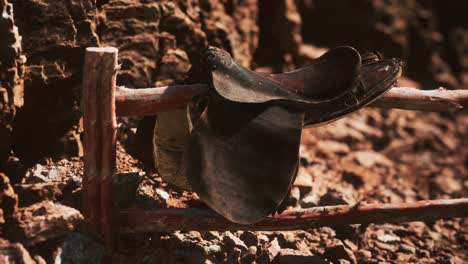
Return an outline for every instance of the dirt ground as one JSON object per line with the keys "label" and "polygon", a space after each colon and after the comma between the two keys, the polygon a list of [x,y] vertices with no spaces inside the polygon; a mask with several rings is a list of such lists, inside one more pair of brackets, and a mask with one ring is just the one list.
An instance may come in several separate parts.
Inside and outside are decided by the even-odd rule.
{"label": "dirt ground", "polygon": [[[301,167],[287,204],[293,208],[340,204],[406,202],[428,199],[455,198],[466,197],[468,193],[468,114],[456,115],[367,108],[329,125],[303,131],[301,149]],[[281,232],[253,232],[249,231],[227,232],[180,232],[121,236],[118,251],[112,253],[113,261],[117,263],[347,263],[466,263],[468,259],[468,219],[451,219],[432,222],[419,222],[362,226],[355,225],[336,229],[326,227],[308,230]],[[154,171],[147,169],[127,152],[131,152],[135,131],[127,120],[120,120],[117,167],[119,173],[134,173],[140,180],[135,199],[137,205],[146,208],[200,206],[195,195],[186,192],[180,193],[168,187]],[[20,206],[27,206],[46,199],[80,209],[80,189],[79,184],[82,173],[82,160],[78,158],[57,160],[48,159],[28,169],[22,183],[13,186],[17,190],[28,183],[49,184],[54,191],[25,194],[18,190]],[[49,263],[68,263],[67,260],[81,258],[87,262],[109,254],[98,243],[83,235],[73,233],[66,236],[35,244],[27,248],[31,255],[39,255]]]}

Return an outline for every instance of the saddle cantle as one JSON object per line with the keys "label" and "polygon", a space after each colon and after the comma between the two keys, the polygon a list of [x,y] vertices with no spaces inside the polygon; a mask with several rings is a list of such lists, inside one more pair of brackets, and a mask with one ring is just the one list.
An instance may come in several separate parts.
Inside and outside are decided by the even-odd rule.
{"label": "saddle cantle", "polygon": [[[319,108],[315,107],[310,107],[305,114],[304,127],[312,127],[322,125],[333,121],[352,113],[376,100],[393,86],[401,75],[401,62],[396,59],[383,59],[378,53],[367,53],[362,56],[361,61],[362,66],[360,69],[359,75],[353,82],[346,85],[343,81],[339,82],[333,82],[333,75],[342,80],[341,73],[337,70],[329,70],[333,73],[328,75],[323,72],[320,77],[316,78],[320,82],[315,81],[309,77],[314,75],[317,67],[314,62],[320,61],[322,57],[330,57],[326,54],[314,61],[311,65],[307,66],[296,71],[286,73],[271,75],[272,78],[282,83],[285,88],[301,91],[310,91],[316,98],[322,96],[327,96],[332,89],[329,87],[338,87],[341,91],[340,96],[321,104]],[[335,48],[329,52],[335,53]],[[336,63],[328,63],[331,66]],[[339,57],[333,58],[331,58],[339,60]]]}
{"label": "saddle cantle", "polygon": [[288,73],[272,75],[259,74],[244,68],[236,62],[224,51],[211,47],[205,56],[209,82],[212,87],[206,95],[195,101],[193,105],[199,105],[200,115],[190,115],[195,111],[191,110],[188,118],[191,129],[188,141],[184,143],[184,152],[177,173],[178,177],[187,177],[183,180],[214,210],[234,222],[245,224],[254,223],[275,212],[288,193],[294,179],[297,169],[301,130],[304,125],[312,126],[329,122],[355,111],[375,99],[389,89],[397,79],[401,71],[399,62],[395,60],[383,60],[373,53],[362,56],[351,47],[339,47],[328,52],[304,68]]}
{"label": "saddle cantle", "polygon": [[308,66],[289,73],[269,76],[249,70],[239,64],[225,51],[212,47],[208,49],[206,56],[207,63],[212,67],[211,76],[213,87],[221,96],[231,101],[241,103],[259,103],[274,102],[294,105],[298,107],[306,108],[320,105],[331,102],[345,93],[347,89],[353,86],[359,74],[361,66],[361,55],[352,47],[343,46],[331,50],[319,58],[315,60]]}

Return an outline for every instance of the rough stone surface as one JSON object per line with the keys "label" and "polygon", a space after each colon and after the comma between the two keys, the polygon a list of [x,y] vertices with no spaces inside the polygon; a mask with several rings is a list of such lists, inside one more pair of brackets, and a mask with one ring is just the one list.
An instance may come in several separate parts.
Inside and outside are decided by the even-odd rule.
{"label": "rough stone surface", "polygon": [[31,205],[47,199],[53,201],[63,198],[63,194],[66,184],[58,182],[51,182],[47,183],[25,184],[18,184],[14,186],[16,192],[20,198],[19,201],[19,206],[23,207]]}
{"label": "rough stone surface", "polygon": [[8,236],[12,236],[21,241],[27,245],[32,245],[52,239],[64,236],[69,232],[73,231],[76,226],[82,222],[83,218],[80,212],[75,209],[48,201],[44,201],[27,207],[21,208],[15,213],[14,218],[6,231]]}
{"label": "rough stone surface", "polygon": [[20,159],[27,163],[33,162],[45,156],[74,155],[79,155],[81,151],[78,122],[80,117],[79,101],[80,95],[80,87],[84,56],[84,48],[88,46],[95,46],[99,44],[98,38],[95,32],[95,17],[96,9],[95,2],[90,0],[72,1],[34,0],[14,1],[15,19],[22,37],[23,52],[27,59],[24,72],[24,106],[18,110],[13,129],[14,150]]}
{"label": "rough stone surface", "polygon": [[377,50],[382,52],[387,56],[402,58],[407,62],[406,67],[408,76],[416,80],[429,89],[433,89],[440,85],[456,88],[466,87],[466,83],[467,33],[468,24],[462,10],[468,9],[468,3],[461,1],[454,1],[449,3],[441,1],[384,1],[374,0],[370,1],[310,0],[301,0],[298,4],[303,23],[302,30],[302,35],[305,42],[323,46],[352,45],[361,50],[373,51]]}
{"label": "rough stone surface", "polygon": [[59,251],[54,260],[54,263],[91,263],[95,264],[102,263],[102,260],[105,253],[104,246],[95,241],[94,239],[84,234],[77,233],[73,233],[68,235],[64,241],[62,246]]}
{"label": "rough stone surface", "polygon": [[274,65],[274,71],[278,71],[291,70],[294,66],[303,63],[300,59],[300,48],[302,44],[302,39],[301,32],[302,20],[296,2],[292,0],[259,0],[259,21],[260,31],[259,48],[256,55],[260,64]]}
{"label": "rough stone surface", "polygon": [[0,172],[0,225],[5,223],[5,221],[12,217],[16,211],[18,204],[18,197],[15,193],[10,183],[9,178],[4,174]]}
{"label": "rough stone surface", "polygon": [[15,22],[13,5],[8,0],[0,0],[0,36],[2,36],[0,39],[0,169],[4,164],[10,153],[12,144],[12,139],[11,135],[13,118],[15,118],[16,108],[23,106],[23,65],[25,62],[25,58],[22,53],[21,37]]}
{"label": "rough stone surface", "polygon": [[33,259],[28,251],[19,243],[12,243],[6,240],[0,238],[0,253],[1,263],[6,264],[26,264],[45,263],[43,262],[37,262]]}
{"label": "rough stone surface", "polygon": [[250,66],[252,55],[256,47],[257,30],[256,21],[256,0],[237,0],[235,4],[217,0],[205,1],[201,4],[188,0],[173,2],[125,1],[111,1],[102,6],[99,17],[98,34],[103,45],[113,45],[120,48],[120,61],[122,66],[118,79],[118,83],[131,87],[149,87],[183,80],[191,64],[199,59],[207,45],[220,46],[233,54],[234,58],[246,66]]}

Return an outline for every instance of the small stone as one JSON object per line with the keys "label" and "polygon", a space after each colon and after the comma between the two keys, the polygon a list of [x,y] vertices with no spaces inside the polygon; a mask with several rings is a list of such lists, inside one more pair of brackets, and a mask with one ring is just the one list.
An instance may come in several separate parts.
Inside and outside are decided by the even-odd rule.
{"label": "small stone", "polygon": [[333,152],[337,154],[345,154],[350,152],[350,149],[348,145],[337,141],[327,140],[321,140],[317,142],[317,149],[324,151],[329,151]]}
{"label": "small stone", "polygon": [[86,235],[78,233],[71,233],[65,240],[61,249],[61,253],[56,256],[54,263],[100,263],[104,255],[104,247],[100,244],[90,237]]}
{"label": "small stone", "polygon": [[263,234],[259,234],[257,237],[260,245],[263,245],[269,242],[269,238],[265,235]]}
{"label": "small stone", "polygon": [[288,203],[289,206],[294,206],[295,208],[298,204],[300,200],[300,189],[297,187],[295,187],[293,186],[290,191]]}
{"label": "small stone", "polygon": [[165,191],[163,189],[157,188],[156,190],[156,194],[164,200],[167,200],[169,198],[169,194]]}
{"label": "small stone", "polygon": [[240,239],[244,241],[245,244],[249,247],[253,246],[257,246],[259,241],[258,240],[257,236],[254,232],[250,231],[245,231],[240,235]]}
{"label": "small stone", "polygon": [[416,252],[416,249],[413,247],[409,245],[405,244],[401,244],[399,249],[401,252],[413,254]]}
{"label": "small stone", "polygon": [[256,246],[252,246],[248,248],[247,252],[243,255],[242,255],[241,259],[241,263],[244,264],[250,264],[255,262],[256,258],[257,251],[257,247]]}
{"label": "small stone", "polygon": [[334,190],[329,190],[328,192],[323,195],[320,199],[319,204],[320,206],[324,206],[339,205],[348,204],[346,200],[344,199],[342,194]]}
{"label": "small stone", "polygon": [[229,255],[225,263],[230,264],[239,264],[240,262],[241,250],[238,248],[233,248],[232,252]]}
{"label": "small stone", "polygon": [[280,252],[281,248],[278,242],[277,238],[275,238],[275,239],[271,241],[269,246],[268,249],[268,255],[270,262],[273,261],[278,254]]}
{"label": "small stone", "polygon": [[367,168],[371,168],[376,166],[389,167],[393,165],[393,162],[390,160],[385,156],[377,152],[373,151],[358,151],[353,153],[355,159],[357,163]]}
{"label": "small stone", "polygon": [[391,244],[396,243],[400,241],[400,238],[397,236],[389,234],[382,234],[377,236],[377,240],[384,243]]}
{"label": "small stone", "polygon": [[46,183],[51,181],[48,178],[41,174],[33,174],[27,178],[26,183]]}
{"label": "small stone", "polygon": [[361,249],[357,251],[356,256],[359,263],[364,262],[368,262],[372,257],[372,253],[370,251],[362,249]]}
{"label": "small stone", "polygon": [[301,166],[298,171],[296,178],[293,184],[293,186],[302,187],[311,187],[313,186],[313,182],[311,174],[303,167]]}
{"label": "small stone", "polygon": [[37,255],[34,256],[34,262],[35,260],[36,264],[47,264],[47,263],[41,256]]}
{"label": "small stone", "polygon": [[224,233],[223,240],[224,245],[228,253],[232,251],[236,248],[239,248],[243,252],[247,251],[247,247],[244,242],[237,237],[232,234],[230,231]]}
{"label": "small stone", "polygon": [[297,236],[297,233],[289,232],[282,232],[278,235],[277,239],[281,248],[285,248],[298,249],[297,246],[299,240]]}
{"label": "small stone", "polygon": [[427,250],[420,249],[418,253],[423,257],[425,258],[429,258],[431,257],[431,253]]}
{"label": "small stone", "polygon": [[10,186],[10,181],[8,177],[4,174],[0,172],[0,210],[2,211],[2,215],[0,217],[0,223],[4,222],[6,220],[3,218],[8,218],[14,215],[14,214],[17,210],[18,206],[18,197],[15,193],[11,185]]}
{"label": "small stone", "polygon": [[58,173],[57,169],[53,168],[50,170],[49,170],[47,178],[51,181],[54,181],[58,180],[59,176],[59,171]]}
{"label": "small stone", "polygon": [[307,253],[301,251],[287,248],[283,249],[281,249],[279,253],[276,257],[274,261],[274,263],[281,264],[324,264],[329,263],[322,258],[318,256],[314,256],[310,253],[311,252]]}
{"label": "small stone", "polygon": [[345,246],[346,246],[353,251],[353,252],[358,250],[358,249],[357,245],[353,243],[353,242],[348,239],[345,239],[347,240],[343,240],[345,241],[343,242]]}
{"label": "small stone", "polygon": [[19,243],[12,243],[8,241],[1,238],[0,239],[0,263],[8,264],[23,263],[36,263],[31,257],[31,256],[27,250]]}
{"label": "small stone", "polygon": [[435,194],[442,194],[449,195],[459,193],[463,190],[462,182],[461,180],[456,178],[455,173],[453,170],[449,169],[443,169],[438,175],[431,180],[432,189]]}
{"label": "small stone", "polygon": [[389,252],[393,252],[397,250],[397,246],[396,244],[382,243],[384,242],[375,241],[375,246],[382,250],[389,251]]}
{"label": "small stone", "polygon": [[67,179],[66,183],[68,188],[73,189],[79,188],[81,186],[82,182],[82,178],[74,175]]}
{"label": "small stone", "polygon": [[84,218],[79,211],[73,208],[51,202],[52,201],[44,201],[30,206],[18,209],[12,222],[14,223],[12,227],[7,230],[10,236],[13,236],[28,246],[34,245],[45,241],[65,236],[72,231],[83,222]]}
{"label": "small stone", "polygon": [[19,207],[26,207],[44,200],[48,200],[55,201],[59,199],[63,198],[63,194],[65,189],[66,184],[59,182],[50,182],[46,183],[24,184],[15,184],[15,190],[19,197]]}
{"label": "small stone", "polygon": [[6,162],[4,170],[6,174],[7,175],[8,175],[10,179],[12,184],[13,184],[21,183],[26,174],[27,169],[24,165],[17,157],[13,156],[9,157],[7,162]]}
{"label": "small stone", "polygon": [[[118,207],[129,207],[135,202],[136,194],[140,181],[139,173],[135,172],[129,172],[125,173],[121,173],[117,174],[116,180],[115,187],[117,191],[114,194],[115,203],[116,203]],[[165,194],[157,194],[161,197]]]}
{"label": "small stone", "polygon": [[340,258],[348,261],[353,264],[356,264],[357,262],[356,258],[351,250],[347,248],[343,245],[335,245],[335,246],[327,248],[325,251],[324,256],[329,260],[335,263],[335,262],[339,262]]}
{"label": "small stone", "polygon": [[205,232],[201,232],[201,234],[203,238],[203,239],[208,240],[221,240],[221,238],[218,231],[207,231]]}
{"label": "small stone", "polygon": [[218,245],[210,245],[205,247],[204,248],[205,254],[210,255],[215,255],[221,252],[222,252],[222,248]]}
{"label": "small stone", "polygon": [[313,196],[314,195],[311,195],[307,196],[301,200],[301,204],[300,202],[302,208],[310,208],[315,207],[317,206],[319,201],[318,201],[317,197]]}

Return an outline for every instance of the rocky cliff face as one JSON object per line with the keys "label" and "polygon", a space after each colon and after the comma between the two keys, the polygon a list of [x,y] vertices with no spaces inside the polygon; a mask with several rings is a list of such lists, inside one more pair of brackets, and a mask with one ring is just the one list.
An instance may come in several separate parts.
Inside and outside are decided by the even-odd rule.
{"label": "rocky cliff face", "polygon": [[303,19],[302,34],[305,42],[326,46],[349,44],[354,46],[361,50],[374,51],[381,51],[384,55],[402,58],[406,62],[405,71],[407,76],[416,80],[428,88],[434,88],[438,85],[447,86],[453,88],[468,88],[466,73],[467,69],[466,59],[468,55],[466,37],[467,39],[468,20],[463,10],[468,10],[468,1],[443,1],[439,0],[419,1],[415,0],[389,1],[371,0],[367,1],[311,0],[300,0],[299,9]]}
{"label": "rocky cliff face", "polygon": [[[2,141],[0,160],[4,161],[12,146],[15,153],[26,164],[46,156],[79,155],[81,150],[79,121],[81,112],[79,108],[81,75],[85,47],[101,45],[119,46],[122,68],[117,83],[130,87],[147,87],[170,83],[183,79],[193,60],[197,60],[208,44],[222,47],[230,52],[246,66],[250,66],[257,41],[257,27],[256,20],[257,4],[255,0],[224,1],[118,1],[69,1],[35,0],[13,1],[9,3],[5,0],[1,5],[4,15],[1,30],[9,37],[0,43],[5,63],[2,55],[1,80],[9,103],[4,103],[6,108],[1,110],[0,134]],[[13,103],[15,96],[21,101],[23,97],[20,91],[24,87],[25,106]],[[21,57],[26,62],[23,70]],[[13,115],[16,108],[17,112],[13,123]]]}
{"label": "rocky cliff face", "polygon": [[16,108],[23,106],[23,66],[25,59],[21,54],[21,38],[18,33],[18,29],[15,24],[12,4],[5,0],[0,1],[0,89],[0,161],[6,159],[10,153],[12,142],[11,136],[12,126],[12,121],[14,117]]}
{"label": "rocky cliff face", "polygon": [[94,1],[77,1],[27,0],[13,2],[16,24],[22,37],[23,53],[27,59],[24,70],[24,106],[18,110],[13,126],[14,151],[24,162],[30,162],[51,154],[66,154],[77,155],[79,151],[78,121],[80,117],[79,110],[79,99],[84,47],[98,45],[99,41],[95,31],[96,6]]}
{"label": "rocky cliff face", "polygon": [[71,1],[37,0],[1,0],[0,5],[0,32],[2,36],[0,40],[0,160],[5,160],[12,150],[24,162],[29,163],[46,156],[79,155],[81,150],[80,139],[79,110],[81,73],[85,46],[110,45],[119,47],[121,68],[118,84],[136,88],[169,84],[183,79],[191,64],[198,59],[207,45],[219,46],[233,54],[234,58],[249,67],[268,67],[274,71],[289,70],[306,63],[315,56],[310,45],[328,47],[347,44],[362,50],[377,50],[388,56],[400,57],[406,61],[405,71],[407,76],[421,83],[423,87],[432,88],[442,85],[452,88],[468,88],[468,26],[462,10],[468,10],[468,4],[463,1],[389,1],[367,0],[358,1],[318,0],[177,0],[172,1],[88,0]]}

